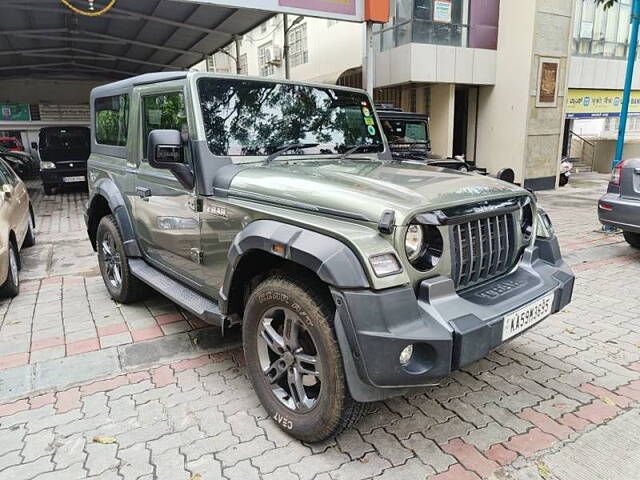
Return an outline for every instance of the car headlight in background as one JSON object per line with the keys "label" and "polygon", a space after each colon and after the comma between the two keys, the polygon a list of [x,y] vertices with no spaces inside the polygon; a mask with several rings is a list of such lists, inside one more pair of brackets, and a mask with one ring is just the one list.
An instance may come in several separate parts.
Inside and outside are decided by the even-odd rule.
{"label": "car headlight in background", "polygon": [[442,256],[443,250],[443,238],[438,228],[432,225],[421,225],[413,224],[408,226],[405,238],[405,250],[407,257],[414,268],[422,271],[426,271],[435,267]]}
{"label": "car headlight in background", "polygon": [[55,163],[53,162],[48,161],[44,161],[40,163],[40,169],[45,170],[51,169],[55,169],[56,167]]}
{"label": "car headlight in background", "polygon": [[538,216],[536,230],[536,236],[543,238],[550,238],[555,234],[554,228],[548,215],[542,208],[538,208]]}
{"label": "car headlight in background", "polygon": [[370,256],[369,261],[377,277],[384,277],[400,273],[402,272],[402,266],[394,253],[386,253]]}

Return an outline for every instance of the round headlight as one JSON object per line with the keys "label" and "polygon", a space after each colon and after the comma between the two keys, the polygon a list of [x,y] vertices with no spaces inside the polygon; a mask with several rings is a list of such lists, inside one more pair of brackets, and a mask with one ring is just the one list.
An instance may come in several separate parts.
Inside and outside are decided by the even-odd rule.
{"label": "round headlight", "polygon": [[431,225],[417,225],[413,224],[408,226],[405,238],[405,248],[408,259],[414,268],[421,271],[426,271],[435,267],[441,258],[443,251],[443,239],[438,227]]}
{"label": "round headlight", "polygon": [[410,262],[414,261],[420,256],[422,249],[424,236],[422,227],[419,225],[410,225],[407,230],[405,238],[405,248],[407,256]]}

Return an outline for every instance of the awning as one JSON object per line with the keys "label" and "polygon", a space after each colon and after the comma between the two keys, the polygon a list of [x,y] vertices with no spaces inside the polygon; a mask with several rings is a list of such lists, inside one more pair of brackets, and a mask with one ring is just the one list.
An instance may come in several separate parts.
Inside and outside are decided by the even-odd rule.
{"label": "awning", "polygon": [[[171,0],[117,0],[114,8],[100,17],[86,17],[74,13],[57,0],[2,0],[0,19],[0,80],[10,78],[84,78],[112,80],[150,72],[187,69],[233,41],[235,35],[243,35],[274,15],[273,11],[233,7],[230,2],[226,6]],[[72,4],[86,6],[87,0],[71,0]],[[104,6],[106,0],[95,0],[95,9]]]}

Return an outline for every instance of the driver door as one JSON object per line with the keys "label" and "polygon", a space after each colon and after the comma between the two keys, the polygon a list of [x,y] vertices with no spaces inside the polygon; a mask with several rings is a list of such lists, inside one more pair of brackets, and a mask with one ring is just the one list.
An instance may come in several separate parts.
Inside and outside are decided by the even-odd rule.
{"label": "driver door", "polygon": [[[158,129],[174,129],[183,132],[183,138],[188,136],[189,129],[184,90],[180,87],[174,90],[143,92],[140,100],[141,110],[141,159],[137,170],[134,195],[134,208],[135,226],[140,246],[148,260],[163,271],[197,288],[201,288],[200,268],[199,264],[201,260],[199,220],[195,190],[186,190],[169,170],[155,168],[150,166],[147,160],[147,141],[150,131]],[[189,149],[183,145],[185,162],[191,163]]]}

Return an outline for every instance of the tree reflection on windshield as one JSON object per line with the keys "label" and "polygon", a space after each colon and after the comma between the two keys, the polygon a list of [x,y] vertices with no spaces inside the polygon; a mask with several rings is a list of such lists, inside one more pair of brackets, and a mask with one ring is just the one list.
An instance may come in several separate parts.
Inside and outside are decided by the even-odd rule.
{"label": "tree reflection on windshield", "polygon": [[198,84],[206,136],[212,153],[223,156],[246,156],[269,155],[283,146],[298,143],[318,143],[317,147],[306,150],[304,154],[325,154],[342,153],[352,146],[362,144],[378,146],[381,152],[383,148],[383,141],[373,116],[373,111],[366,96],[357,92],[345,91],[301,85],[244,80],[201,78]]}

